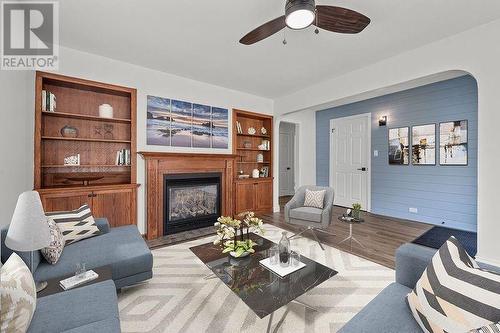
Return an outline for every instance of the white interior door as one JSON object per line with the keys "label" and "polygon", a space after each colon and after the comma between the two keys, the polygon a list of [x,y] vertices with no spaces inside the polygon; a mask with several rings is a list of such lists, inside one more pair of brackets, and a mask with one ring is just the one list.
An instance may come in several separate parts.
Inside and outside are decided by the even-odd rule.
{"label": "white interior door", "polygon": [[355,203],[360,203],[363,210],[370,210],[370,172],[369,168],[370,164],[371,142],[371,114],[364,114],[355,116],[342,118],[332,119],[330,124],[331,130],[330,139],[330,185],[335,189],[335,198],[334,203],[339,206],[350,207]]}
{"label": "white interior door", "polygon": [[280,196],[293,195],[294,193],[294,162],[293,158],[294,148],[294,138],[293,133],[280,131],[279,141],[280,145],[279,150],[279,167],[280,175],[279,173]]}

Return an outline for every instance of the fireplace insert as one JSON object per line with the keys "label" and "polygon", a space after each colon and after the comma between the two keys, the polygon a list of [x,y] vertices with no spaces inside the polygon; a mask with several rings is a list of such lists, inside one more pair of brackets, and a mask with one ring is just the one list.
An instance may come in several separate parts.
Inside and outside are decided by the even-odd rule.
{"label": "fireplace insert", "polygon": [[213,225],[221,214],[221,173],[190,173],[186,174],[172,174],[164,175],[164,235],[201,228]]}

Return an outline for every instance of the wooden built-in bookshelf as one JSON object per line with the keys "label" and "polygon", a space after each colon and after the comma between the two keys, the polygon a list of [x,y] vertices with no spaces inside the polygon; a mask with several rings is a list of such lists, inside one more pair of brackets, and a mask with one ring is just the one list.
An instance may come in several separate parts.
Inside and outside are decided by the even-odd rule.
{"label": "wooden built-in bookshelf", "polygon": [[[257,212],[272,212],[273,175],[273,117],[268,115],[235,109],[233,109],[233,154],[237,155],[236,160],[235,199],[235,213],[239,213],[243,211],[250,210]],[[260,171],[265,167],[268,169],[267,176],[261,176],[258,178],[252,178],[252,172],[255,168]],[[254,128],[256,132],[253,134],[248,133],[248,128]],[[258,148],[265,142],[267,142],[266,149]],[[259,154],[263,155],[262,161],[256,160]],[[242,174],[250,178],[240,178]],[[265,134],[260,130],[265,127]]]}
{"label": "wooden built-in bookshelf", "polygon": [[[35,116],[34,187],[40,192],[45,209],[49,211],[73,209],[78,208],[80,204],[87,203],[92,206],[94,216],[108,217],[112,225],[136,223],[136,205],[136,89],[44,72],[37,72],[35,86]],[[42,91],[50,92],[56,97],[55,111],[42,110]],[[110,104],[113,109],[113,118],[99,117],[99,108],[100,104]],[[117,163],[117,151],[128,150],[130,154],[130,161],[125,165]],[[65,165],[64,158],[80,154],[80,165]],[[64,126],[78,129],[77,135],[72,136],[64,135],[61,131]],[[105,207],[109,205],[116,207]]]}

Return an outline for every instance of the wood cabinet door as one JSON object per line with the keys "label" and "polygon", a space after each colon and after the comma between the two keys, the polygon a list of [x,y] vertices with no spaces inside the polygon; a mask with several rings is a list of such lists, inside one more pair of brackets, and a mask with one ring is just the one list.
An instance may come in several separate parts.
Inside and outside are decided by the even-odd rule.
{"label": "wood cabinet door", "polygon": [[235,212],[237,214],[249,210],[255,210],[255,185],[252,183],[236,183],[236,189]]}
{"label": "wood cabinet door", "polygon": [[93,192],[93,214],[95,218],[102,217],[107,218],[111,227],[116,227],[125,225],[136,224],[136,188],[131,188],[129,189],[103,190],[98,190]]}
{"label": "wood cabinet door", "polygon": [[255,204],[255,211],[263,211],[267,212],[272,211],[273,201],[273,185],[272,181],[270,182],[264,181],[266,182],[259,182],[255,184],[256,199]]}
{"label": "wood cabinet door", "polygon": [[91,192],[83,191],[81,192],[71,192],[49,193],[40,193],[42,204],[44,208],[45,212],[66,211],[74,210],[80,208],[83,204],[88,204],[92,210],[92,197]]}

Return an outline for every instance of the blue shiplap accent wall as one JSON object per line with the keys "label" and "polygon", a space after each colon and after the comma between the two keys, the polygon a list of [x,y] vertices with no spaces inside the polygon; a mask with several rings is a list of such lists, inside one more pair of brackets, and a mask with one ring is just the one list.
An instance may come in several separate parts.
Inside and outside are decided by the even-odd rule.
{"label": "blue shiplap accent wall", "polygon": [[[329,182],[329,129],[330,119],[366,113],[372,113],[372,157],[371,168],[372,174],[371,201],[372,213],[441,225],[444,221],[446,226],[466,230],[477,231],[477,123],[477,85],[475,79],[469,75],[453,79],[367,100],[316,112],[316,152],[317,184],[327,186]],[[408,126],[418,125],[468,119],[468,166],[412,166],[394,166],[388,164],[388,128]],[[382,115],[388,115],[388,127],[378,127],[378,118]],[[418,208],[418,213],[409,213],[409,207]],[[379,156],[373,157],[374,150],[378,150]],[[439,126],[436,131],[438,144]],[[435,159],[439,165],[439,154]]]}

